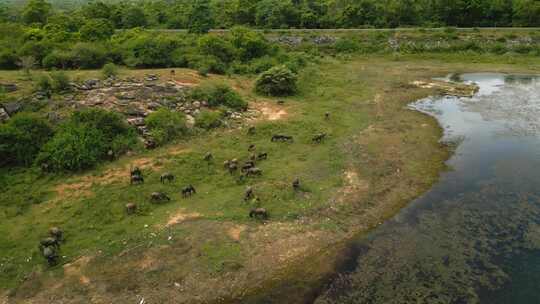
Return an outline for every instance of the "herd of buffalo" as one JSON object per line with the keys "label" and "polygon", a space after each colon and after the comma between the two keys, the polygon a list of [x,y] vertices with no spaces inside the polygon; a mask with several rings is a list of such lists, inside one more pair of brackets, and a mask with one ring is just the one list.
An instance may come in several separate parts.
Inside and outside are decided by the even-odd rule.
{"label": "herd of buffalo", "polygon": [[[249,177],[262,176],[262,170],[256,166],[256,162],[268,159],[268,153],[264,152],[255,153],[255,145],[250,145],[248,151],[252,153],[249,159],[241,164],[237,159],[226,160],[223,164],[224,168],[231,174],[235,174],[239,169],[241,173],[238,177],[239,181],[243,181]],[[39,244],[39,250],[50,266],[57,264],[58,255],[60,244],[64,241],[63,236],[63,231],[57,227],[52,227],[49,232],[49,237],[42,239]],[[142,171],[137,167],[130,170],[130,184],[140,184],[144,183],[144,179]],[[270,217],[267,209],[258,207],[260,208],[252,208],[249,212],[249,217],[266,220]],[[162,192],[152,192],[149,199],[153,203],[158,203],[171,200],[167,194]],[[244,192],[244,201],[259,202],[259,198],[255,195],[254,189],[249,185]],[[191,184],[181,189],[182,198],[187,198],[196,194],[197,192],[194,186]],[[288,135],[276,134],[271,137],[271,142],[293,142],[293,137]],[[175,180],[175,176],[171,173],[167,172],[160,176],[160,183],[170,183]],[[125,212],[129,215],[137,213],[137,204],[131,202],[125,205]],[[327,137],[326,133],[321,133],[316,135],[312,138],[312,142],[316,143],[320,143]],[[292,188],[295,192],[300,190],[300,179],[296,178],[292,183]],[[210,162],[214,159],[213,155],[209,152],[204,157],[205,161]],[[248,130],[248,134],[254,134],[255,128],[251,126]],[[328,113],[324,116],[328,119]]]}

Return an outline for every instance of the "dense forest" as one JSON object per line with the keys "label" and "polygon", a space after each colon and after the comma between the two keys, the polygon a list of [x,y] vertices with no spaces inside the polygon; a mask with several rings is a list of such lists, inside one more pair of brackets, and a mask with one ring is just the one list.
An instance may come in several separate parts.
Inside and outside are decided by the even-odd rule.
{"label": "dense forest", "polygon": [[56,0],[48,3],[43,0],[15,1],[0,0],[0,18],[5,21],[24,22],[28,24],[38,23],[45,24],[50,17],[61,11],[69,13],[76,23],[86,18],[106,21],[115,28],[127,28],[140,27],[182,29],[189,28],[196,24],[214,28],[228,28],[235,25],[242,25],[263,28],[350,28],[365,27],[436,26],[480,27],[525,26],[540,26],[540,1],[536,0],[148,0],[114,1]]}

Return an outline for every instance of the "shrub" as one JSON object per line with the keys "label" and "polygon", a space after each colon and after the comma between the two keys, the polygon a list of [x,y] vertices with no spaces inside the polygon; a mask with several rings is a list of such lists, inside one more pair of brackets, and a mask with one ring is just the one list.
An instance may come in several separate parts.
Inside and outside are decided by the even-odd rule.
{"label": "shrub", "polygon": [[66,91],[70,89],[70,79],[68,75],[65,72],[61,71],[52,72],[50,76],[52,81],[51,84],[52,90],[56,92]]}
{"label": "shrub", "polygon": [[343,38],[342,38],[337,41],[336,42],[334,46],[335,50],[339,53],[353,53],[359,50],[360,48],[359,43],[351,39]]}
{"label": "shrub", "polygon": [[254,31],[248,29],[244,27],[233,27],[230,32],[232,37],[232,41],[233,45],[237,48],[240,58],[247,61],[252,59],[261,57],[268,54],[271,50],[270,46],[267,42],[263,35]]}
{"label": "shrub", "polygon": [[276,96],[285,96],[294,94],[297,89],[296,81],[297,83],[297,76],[289,69],[285,66],[278,66],[272,68],[269,70],[260,74],[256,81],[255,88],[258,93],[267,95]]}
{"label": "shrub", "polygon": [[77,43],[73,48],[71,54],[74,65],[81,68],[100,68],[107,60],[107,53],[104,47],[98,44],[92,43]]}
{"label": "shrub", "polygon": [[52,89],[52,81],[51,77],[47,74],[42,74],[38,76],[36,81],[35,84],[35,89],[38,91],[46,92],[50,92]]}
{"label": "shrub", "polygon": [[45,165],[48,171],[77,171],[93,167],[105,156],[107,151],[103,134],[98,129],[92,128],[86,125],[81,125],[73,123],[69,123],[64,125],[51,140],[43,148],[36,161],[38,164]]}
{"label": "shrub", "polygon": [[191,98],[194,100],[206,100],[211,107],[225,106],[237,110],[243,110],[247,109],[247,102],[235,91],[226,84],[224,83],[209,83],[200,86],[194,89],[191,93]]}
{"label": "shrub", "polygon": [[137,144],[137,137],[135,131],[127,125],[119,114],[99,109],[90,109],[76,112],[70,117],[69,121],[61,125],[59,129],[52,139],[44,146],[37,159],[36,163],[43,165],[44,163],[49,171],[76,171],[91,168],[101,161],[109,157],[108,152],[112,151],[114,156],[118,156]]}
{"label": "shrub", "polygon": [[104,78],[116,77],[118,74],[118,67],[113,63],[108,63],[104,65],[101,71],[102,74]]}
{"label": "shrub", "polygon": [[54,50],[46,56],[45,57],[42,61],[42,66],[46,68],[56,68],[65,69],[70,66],[72,65],[72,55],[68,52],[60,50]]}
{"label": "shrub", "polygon": [[17,67],[17,61],[18,59],[15,53],[11,50],[6,49],[2,49],[1,51],[0,49],[0,69],[16,69]]}
{"label": "shrub", "polygon": [[200,53],[217,58],[222,62],[227,63],[233,61],[235,57],[235,50],[232,45],[229,41],[219,36],[211,35],[205,35],[200,38],[199,37],[198,46]]}
{"label": "shrub", "polygon": [[252,73],[258,74],[268,70],[273,67],[277,65],[277,63],[278,63],[276,59],[269,56],[265,56],[260,58],[258,58],[251,61],[249,71]]}
{"label": "shrub", "polygon": [[217,111],[202,110],[198,115],[197,114],[195,126],[200,128],[207,129],[207,130],[219,127],[221,124],[222,113]]}
{"label": "shrub", "polygon": [[0,164],[23,165],[30,165],[43,145],[50,139],[53,134],[53,130],[46,120],[32,113],[21,113],[16,115],[5,124],[0,125]]}
{"label": "shrub", "polygon": [[159,144],[157,145],[162,145],[174,139],[182,136],[187,134],[187,130],[185,117],[182,113],[174,112],[166,108],[162,108],[157,111],[150,114],[145,120],[148,127],[154,140]]}

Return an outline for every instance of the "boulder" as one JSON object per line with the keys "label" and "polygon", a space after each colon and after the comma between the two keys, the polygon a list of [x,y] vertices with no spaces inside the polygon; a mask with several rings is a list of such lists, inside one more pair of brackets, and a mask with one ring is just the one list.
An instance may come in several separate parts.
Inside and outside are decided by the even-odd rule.
{"label": "boulder", "polygon": [[0,88],[4,90],[4,91],[9,93],[12,92],[16,91],[18,88],[16,84],[6,83],[0,83]]}
{"label": "boulder", "polygon": [[190,115],[187,115],[185,116],[186,120],[186,126],[189,128],[193,128],[195,124],[195,119],[194,117]]}
{"label": "boulder", "polygon": [[8,113],[3,109],[5,108],[0,107],[0,122],[6,122],[10,117]]}
{"label": "boulder", "polygon": [[4,110],[10,115],[8,116],[12,116],[21,110],[23,106],[23,104],[19,102],[11,102],[3,104],[3,105]]}

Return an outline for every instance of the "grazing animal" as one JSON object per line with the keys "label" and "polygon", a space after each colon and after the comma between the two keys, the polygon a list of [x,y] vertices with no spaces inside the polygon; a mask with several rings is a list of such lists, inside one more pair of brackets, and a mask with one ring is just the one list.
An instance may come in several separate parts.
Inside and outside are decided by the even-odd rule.
{"label": "grazing animal", "polygon": [[57,238],[50,237],[49,237],[42,239],[40,242],[39,248],[42,250],[46,247],[54,247],[58,248],[60,245],[59,240],[55,239]]}
{"label": "grazing animal", "polygon": [[254,153],[252,153],[249,158],[251,162],[252,161],[253,162],[257,160],[257,155]]}
{"label": "grazing animal", "polygon": [[137,205],[134,203],[129,203],[125,205],[125,208],[126,212],[128,215],[133,214],[135,213],[137,209]]}
{"label": "grazing animal", "polygon": [[293,142],[293,138],[292,136],[276,134],[272,136],[271,141],[274,142],[280,141],[283,142]]}
{"label": "grazing animal", "polygon": [[237,162],[230,162],[228,165],[228,169],[230,174],[232,174],[238,170],[238,166]]}
{"label": "grazing animal", "polygon": [[161,174],[160,179],[161,183],[165,183],[166,181],[171,182],[173,182],[175,178],[174,175],[168,172]]}
{"label": "grazing animal", "polygon": [[157,192],[153,192],[151,195],[151,201],[153,202],[170,201],[170,199],[165,193]]}
{"label": "grazing animal", "polygon": [[59,242],[63,240],[63,232],[60,228],[56,227],[51,227],[49,231],[50,236],[55,239]]}
{"label": "grazing animal", "polygon": [[192,196],[194,194],[196,194],[196,190],[192,185],[188,185],[188,186],[182,189],[182,195],[184,198]]}
{"label": "grazing animal", "polygon": [[230,164],[230,160],[227,160],[223,162],[223,165],[225,169],[228,169]]}
{"label": "grazing animal", "polygon": [[316,143],[320,143],[326,138],[327,134],[325,133],[321,133],[316,135],[312,138],[312,141]]}
{"label": "grazing animal", "polygon": [[327,121],[330,117],[330,114],[331,113],[327,112],[325,114],[325,118]]}
{"label": "grazing animal", "polygon": [[144,183],[144,179],[142,175],[132,175],[131,177],[130,184],[140,184]]}
{"label": "grazing animal", "polygon": [[248,148],[248,152],[249,151],[251,152],[255,150],[255,145],[254,144],[250,144]]}
{"label": "grazing animal", "polygon": [[253,188],[250,186],[249,185],[246,189],[244,196],[244,201],[247,201],[253,198],[254,194]]}
{"label": "grazing animal", "polygon": [[299,178],[297,178],[293,181],[292,186],[294,191],[296,191],[300,190],[300,182]]}
{"label": "grazing animal", "polygon": [[254,167],[252,167],[246,171],[246,176],[261,176],[262,174],[262,170],[258,168]]}
{"label": "grazing animal", "polygon": [[175,70],[171,70],[170,73],[171,75],[175,75]]}
{"label": "grazing animal", "polygon": [[248,135],[254,135],[256,130],[254,126],[252,126],[248,128]]}
{"label": "grazing animal", "polygon": [[257,160],[266,160],[268,156],[268,153],[264,152],[266,153],[259,153],[257,156]]}
{"label": "grazing animal", "polygon": [[142,176],[142,172],[139,167],[135,167],[135,168],[131,170],[130,174],[132,175],[130,176]]}
{"label": "grazing animal", "polygon": [[244,173],[248,171],[250,169],[255,167],[255,163],[253,161],[249,161],[247,162],[242,166],[241,171]]}
{"label": "grazing animal", "polygon": [[148,138],[146,140],[145,138],[144,144],[146,149],[155,149],[157,146],[157,142],[155,140]]}
{"label": "grazing animal", "polygon": [[213,158],[213,157],[212,153],[209,152],[205,154],[204,159],[205,161],[209,162],[214,159]]}
{"label": "grazing animal", "polygon": [[267,210],[264,208],[255,208],[250,210],[249,215],[250,218],[260,218],[265,220],[268,219],[269,216]]}
{"label": "grazing animal", "polygon": [[49,266],[53,266],[56,265],[58,257],[58,256],[57,252],[58,248],[53,246],[46,246],[41,249],[41,252],[44,258],[46,259]]}

